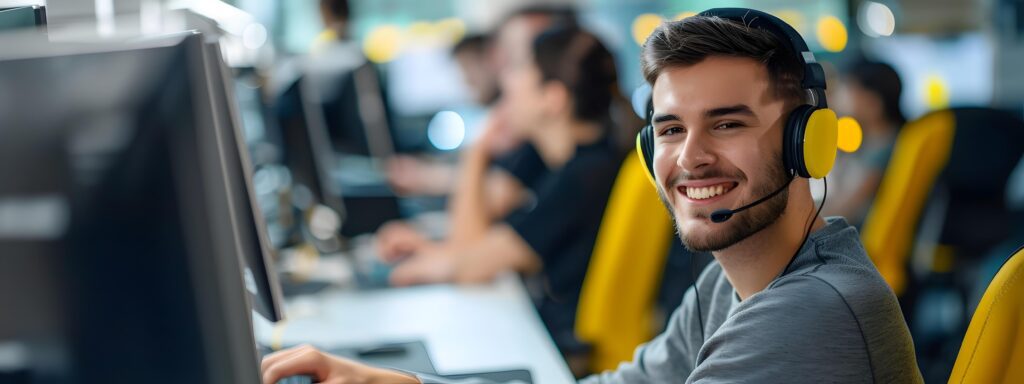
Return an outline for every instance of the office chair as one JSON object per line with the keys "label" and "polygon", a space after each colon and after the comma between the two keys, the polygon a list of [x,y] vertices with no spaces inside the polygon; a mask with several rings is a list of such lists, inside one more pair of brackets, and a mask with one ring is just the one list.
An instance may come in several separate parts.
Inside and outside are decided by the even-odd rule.
{"label": "office chair", "polygon": [[1018,116],[992,108],[958,107],[932,112],[907,124],[900,131],[873,205],[862,228],[862,241],[867,252],[883,276],[898,296],[914,340],[925,381],[944,380],[954,364],[960,337],[967,328],[977,270],[996,247],[1009,241],[1018,225],[1006,204],[1007,179],[1024,155],[1024,122]]}
{"label": "office chair", "polygon": [[899,135],[875,198],[862,228],[862,239],[865,249],[883,277],[898,296],[902,295],[907,285],[907,260],[911,252],[918,222],[933,186],[940,173],[946,166],[953,143],[955,120],[952,111],[943,111],[929,114],[904,126]]}
{"label": "office chair", "polygon": [[932,260],[923,272],[949,272],[962,262],[985,254],[991,247],[1004,241],[1010,236],[1014,224],[1005,202],[1007,180],[1024,153],[1024,121],[1009,113],[988,108],[964,108],[935,111],[907,124],[899,133],[888,165],[876,196],[862,229],[862,239],[865,249],[897,296],[904,297],[914,277],[908,275],[911,255],[930,249]]}
{"label": "office chair", "polygon": [[671,218],[661,204],[656,191],[647,179],[647,172],[636,156],[627,156],[617,177],[606,207],[583,286],[577,312],[576,333],[581,340],[590,344],[592,354],[589,367],[595,372],[613,369],[621,362],[630,361],[637,346],[650,340],[657,331],[654,319],[656,298],[669,248],[674,238]]}
{"label": "office chair", "polygon": [[1007,259],[986,290],[971,320],[948,383],[1017,383],[1024,382],[1024,247],[1021,247]]}

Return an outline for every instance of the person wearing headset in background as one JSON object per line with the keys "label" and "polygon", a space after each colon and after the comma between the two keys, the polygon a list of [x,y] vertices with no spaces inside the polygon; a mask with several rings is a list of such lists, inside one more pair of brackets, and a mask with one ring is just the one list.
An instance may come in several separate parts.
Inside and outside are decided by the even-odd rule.
{"label": "person wearing headset in background", "polygon": [[[638,136],[638,147],[667,208],[672,212],[682,242],[691,249],[711,251],[715,257],[675,311],[665,332],[637,349],[634,360],[614,370],[585,378],[583,383],[752,382],[922,382],[910,336],[896,298],[867,257],[855,229],[840,218],[818,219],[807,179],[824,177],[832,167],[836,148],[836,118],[824,99],[824,74],[794,29],[771,15],[748,9],[713,9],[679,21],[663,24],[650,36],[642,51],[642,66],[646,80],[653,86],[651,122]],[[266,383],[287,374],[314,373],[319,380],[340,377],[374,378],[378,370],[328,356],[307,347],[282,352],[263,360]],[[429,377],[398,376],[389,378],[406,382],[441,382]]]}

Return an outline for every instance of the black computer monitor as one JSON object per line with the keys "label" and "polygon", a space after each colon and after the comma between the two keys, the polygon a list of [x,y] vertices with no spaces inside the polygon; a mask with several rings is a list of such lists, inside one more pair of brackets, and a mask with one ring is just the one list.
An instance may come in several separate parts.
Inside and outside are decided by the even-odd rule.
{"label": "black computer monitor", "polygon": [[315,94],[319,92],[309,78],[303,78],[296,81],[280,96],[276,107],[277,121],[282,144],[282,160],[291,173],[294,193],[309,194],[313,203],[322,204],[342,214],[343,219],[338,233],[346,238],[375,231],[387,221],[401,218],[401,213],[398,199],[388,185],[382,183],[370,185],[343,185],[342,180],[335,176],[335,172],[343,172],[332,148],[327,128],[318,98]]}
{"label": "black computer monitor", "polygon": [[252,169],[247,145],[242,132],[240,115],[235,102],[232,76],[223,61],[219,43],[209,42],[205,44],[206,67],[213,104],[213,110],[224,157],[224,166],[230,193],[232,215],[243,269],[243,277],[253,310],[274,323],[282,319],[281,293],[274,267],[272,256],[274,249],[270,242],[262,212],[257,204],[252,179]]}
{"label": "black computer monitor", "polygon": [[[281,98],[287,106],[278,105],[278,122],[282,144],[282,161],[291,173],[293,193],[308,193],[315,204],[322,204],[341,214],[345,214],[345,207],[342,202],[340,188],[336,181],[332,180],[331,173],[338,165],[322,115],[317,110],[319,106],[303,95],[315,91],[312,86],[300,80],[293,83]],[[282,108],[289,111],[282,114]]]}
{"label": "black computer monitor", "polygon": [[254,383],[260,380],[250,312],[246,302],[222,164],[203,61],[203,46],[198,35],[189,34],[130,45],[105,47],[50,44],[43,46],[0,41],[0,178],[0,346],[4,351],[0,383]]}
{"label": "black computer monitor", "polygon": [[45,28],[47,22],[45,6],[39,5],[31,6],[9,8],[0,8],[0,30],[14,30],[35,27],[41,27]]}

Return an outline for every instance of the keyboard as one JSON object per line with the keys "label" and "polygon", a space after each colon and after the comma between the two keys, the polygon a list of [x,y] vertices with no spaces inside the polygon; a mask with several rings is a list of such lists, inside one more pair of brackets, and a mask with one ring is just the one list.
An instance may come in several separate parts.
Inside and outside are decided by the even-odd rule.
{"label": "keyboard", "polygon": [[[517,383],[529,384],[533,382],[531,371],[524,369],[517,369],[500,371],[467,373],[443,375],[439,374],[434,366],[424,343],[419,341],[412,342],[386,343],[364,346],[327,349],[323,350],[331,354],[348,358],[369,365],[443,377],[453,380],[476,378],[497,383]],[[279,381],[278,384],[303,384],[312,383],[311,377],[305,376],[295,376]],[[270,354],[271,350],[264,346],[260,346],[260,357]]]}

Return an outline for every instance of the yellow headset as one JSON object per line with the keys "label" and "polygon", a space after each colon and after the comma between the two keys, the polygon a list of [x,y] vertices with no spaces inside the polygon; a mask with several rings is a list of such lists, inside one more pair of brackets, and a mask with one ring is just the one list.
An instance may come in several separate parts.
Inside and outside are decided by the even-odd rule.
{"label": "yellow headset", "polygon": [[[757,10],[742,8],[716,8],[702,12],[698,16],[714,16],[739,22],[753,28],[759,28],[774,34],[787,45],[791,52],[800,55],[800,59],[804,64],[804,75],[800,85],[811,94],[812,103],[799,106],[789,114],[784,130],[783,139],[783,160],[785,169],[792,175],[808,178],[821,178],[827,175],[834,165],[837,151],[838,121],[835,112],[828,108],[825,94],[826,84],[824,70],[811,53],[802,37],[788,24],[774,16]],[[647,125],[637,135],[637,153],[648,172],[649,180],[655,184],[653,166],[654,144],[654,133],[651,125],[653,106],[648,101],[646,117]]]}

